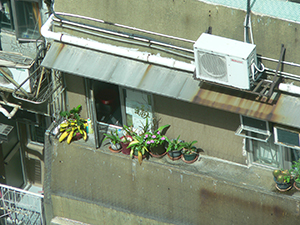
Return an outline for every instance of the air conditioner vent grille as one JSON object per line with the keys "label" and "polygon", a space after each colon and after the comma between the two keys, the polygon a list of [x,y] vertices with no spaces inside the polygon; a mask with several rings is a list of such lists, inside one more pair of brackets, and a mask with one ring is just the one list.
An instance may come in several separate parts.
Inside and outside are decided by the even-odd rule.
{"label": "air conditioner vent grille", "polygon": [[206,53],[198,51],[198,56],[200,68],[199,69],[201,76],[203,76],[211,79],[223,81],[227,82],[228,81],[227,74],[227,69],[226,58],[222,56],[209,53]]}

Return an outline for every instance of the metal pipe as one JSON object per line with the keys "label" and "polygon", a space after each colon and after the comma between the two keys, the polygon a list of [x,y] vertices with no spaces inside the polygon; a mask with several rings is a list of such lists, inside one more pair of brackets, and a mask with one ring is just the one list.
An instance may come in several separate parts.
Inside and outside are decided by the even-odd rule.
{"label": "metal pipe", "polygon": [[89,17],[72,14],[70,13],[56,12],[57,15],[62,15],[67,16],[84,19],[93,21],[98,22],[115,26],[123,28],[132,30],[137,31],[144,33],[155,35],[172,39],[176,40],[183,41],[191,43],[195,43],[195,41],[193,40],[186,39],[173,36],[163,34],[155,32],[149,31],[142,29],[137,28],[128,26],[115,23],[109,22],[102,20]]}
{"label": "metal pipe", "polygon": [[280,89],[278,90],[284,91],[286,92],[295,94],[300,95],[300,87],[292,84],[282,83],[280,83],[278,88]]}
{"label": "metal pipe", "polygon": [[[131,39],[142,42],[147,44],[148,48],[152,46],[148,44],[154,44],[167,47],[174,49],[191,53],[193,53],[193,50],[164,43],[156,41],[153,41],[149,39],[132,36],[129,35],[103,29],[89,26],[76,23],[67,21],[63,21],[55,18],[53,18],[53,21],[56,22],[61,23],[60,27],[64,27],[70,29],[79,31],[97,36],[109,39],[116,40],[121,42],[125,42],[133,44],[141,45],[141,44],[137,42],[135,43],[125,40],[102,35],[91,32],[76,28],[72,27],[73,26],[91,30],[104,33],[113,35],[125,38]],[[64,24],[69,24],[67,25]]]}
{"label": "metal pipe", "polygon": [[[274,62],[278,63],[279,61],[279,60],[266,57],[260,56],[256,56],[259,58],[265,60]],[[295,63],[291,62],[283,61],[280,63],[284,64],[297,67],[300,67],[300,64]]]}
{"label": "metal pipe", "polygon": [[[155,44],[160,46],[164,46],[178,50],[187,51],[193,53],[193,50],[186,49],[179,47],[171,45],[165,44],[159,42],[151,41],[146,39],[142,39],[141,42],[131,40],[127,40],[123,39],[100,34],[90,31],[84,30],[80,28],[76,28],[68,25],[63,25],[63,24],[59,27],[62,27],[73,30],[78,31],[92,35],[99,37],[108,39],[125,43],[133,44],[145,47],[147,47],[160,50],[171,54],[175,55],[192,60],[194,60],[194,56],[190,56],[183,54],[170,50],[155,46],[153,45]],[[134,40],[138,40],[139,39],[135,37]]]}
{"label": "metal pipe", "polygon": [[[11,119],[15,114],[18,110],[19,109],[22,107],[16,104],[10,103],[4,101],[0,101],[0,111],[2,113],[9,119]],[[13,107],[13,110],[10,112],[8,112],[5,108],[4,109],[1,105],[6,105],[10,107]]]}
{"label": "metal pipe", "polygon": [[[300,81],[300,76],[298,75],[293,74],[285,72],[281,72],[283,71],[279,72],[281,77],[288,78],[286,79],[291,79],[295,80]],[[265,67],[265,71],[273,72],[272,73],[272,74],[276,72],[275,70]]]}
{"label": "metal pipe", "polygon": [[[162,34],[145,30],[128,26],[123,25],[115,23],[107,22],[106,22],[103,20],[93,18],[79,15],[72,14],[70,13],[56,12],[57,15],[61,15],[78,18],[89,20],[106,24],[113,25],[124,28],[142,32],[144,33],[151,34],[164,37],[169,38],[176,40],[185,41],[191,43],[195,43],[195,41],[176,37]],[[283,61],[281,63],[292,66],[300,67],[300,64],[291,62]],[[277,61],[279,60],[261,56],[257,56],[258,58],[274,62],[279,62]],[[247,1],[247,7],[249,7],[249,3]],[[178,46],[172,46],[172,48],[176,48]],[[184,49],[189,52],[192,50]],[[92,28],[90,26],[86,28],[88,29]],[[250,22],[246,20],[245,20],[245,22]],[[252,33],[251,35],[251,36],[253,40]],[[161,45],[164,45],[162,42]],[[61,21],[63,20],[58,20]]]}
{"label": "metal pipe", "polygon": [[165,58],[145,52],[140,52],[133,49],[119,47],[94,41],[76,37],[61,33],[55,32],[50,31],[50,27],[52,26],[53,20],[53,13],[48,19],[41,29],[41,34],[46,38],[48,38],[65,43],[73,44],[74,45],[92,49],[104,52],[134,59],[146,62],[164,66],[176,69],[190,72],[194,72],[195,68],[195,65],[176,60],[169,58]]}

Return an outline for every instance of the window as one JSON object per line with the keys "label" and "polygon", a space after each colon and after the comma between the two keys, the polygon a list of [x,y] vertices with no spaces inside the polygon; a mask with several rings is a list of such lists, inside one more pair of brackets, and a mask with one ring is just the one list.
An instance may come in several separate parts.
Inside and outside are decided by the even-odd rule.
{"label": "window", "polygon": [[43,126],[37,126],[33,124],[27,124],[29,133],[28,134],[29,138],[29,142],[33,142],[41,144],[44,144],[44,140],[46,128]]}
{"label": "window", "polygon": [[280,168],[282,164],[281,159],[281,155],[282,148],[281,150],[280,146],[274,144],[273,139],[274,138],[270,138],[267,142],[251,139],[249,140],[250,144],[251,151],[253,155],[253,157],[252,162],[255,163],[267,166],[278,168]]}
{"label": "window", "polygon": [[251,139],[267,142],[270,136],[271,136],[271,132],[269,130],[269,125],[267,121],[265,121],[248,117],[240,115],[240,118],[241,124],[238,128],[236,132],[236,135],[244,137]]}
{"label": "window", "polygon": [[152,111],[152,96],[146,93],[140,91],[128,89],[126,89],[125,102],[126,123],[127,125],[132,126],[137,129],[141,128],[141,126],[145,125],[147,119],[151,122],[153,118]]}
{"label": "window", "polygon": [[10,1],[8,0],[1,0],[0,3],[0,12],[1,28],[4,28],[9,30],[13,30],[14,28],[12,21],[11,6]]}
{"label": "window", "polygon": [[300,149],[299,132],[293,131],[279,127],[274,127],[275,141],[276,144],[295,148]]}
{"label": "window", "polygon": [[[243,130],[245,135],[240,135],[246,137],[246,150],[249,152],[248,157],[250,163],[255,164],[277,168],[290,169],[293,161],[300,159],[299,132],[291,129],[274,126],[266,121],[253,121],[253,119],[247,120],[249,119],[241,116],[243,118],[243,122],[242,126],[247,128]],[[269,137],[265,139],[260,138],[261,134],[260,133],[265,130],[269,131],[268,133]],[[269,130],[269,126],[273,127],[273,132],[270,131]],[[248,127],[250,124],[251,121],[252,126]],[[259,133],[255,131],[260,130]]]}
{"label": "window", "polygon": [[91,87],[91,91],[93,98],[90,102],[89,100],[91,111],[90,117],[94,120],[94,124],[96,124],[95,133],[96,145],[97,149],[101,144],[104,138],[104,134],[111,130],[120,129],[124,126],[122,125],[132,126],[137,129],[142,127],[146,122],[146,120],[152,121],[153,118],[152,95],[141,91],[125,88],[117,85],[99,81],[89,80]]}
{"label": "window", "polygon": [[1,0],[1,6],[0,4],[1,14],[1,24],[2,28],[15,31],[17,39],[20,41],[27,41],[32,40],[34,41],[40,37],[40,29],[42,24],[40,12],[40,6],[41,4],[39,0]]}

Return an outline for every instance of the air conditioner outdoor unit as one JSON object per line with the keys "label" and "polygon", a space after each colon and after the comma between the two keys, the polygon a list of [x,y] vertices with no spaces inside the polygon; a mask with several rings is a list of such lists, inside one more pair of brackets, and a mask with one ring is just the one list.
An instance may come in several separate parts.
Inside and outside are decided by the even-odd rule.
{"label": "air conditioner outdoor unit", "polygon": [[[3,73],[4,73],[11,78],[16,81],[17,84],[20,85],[29,77],[30,73],[29,74],[29,69],[25,68],[21,68],[5,67],[1,66],[0,69],[0,87],[2,87],[10,89],[16,89],[16,87],[11,81],[7,79]],[[29,78],[22,86],[22,87],[25,91],[29,93],[31,92],[31,88]]]}
{"label": "air conditioner outdoor unit", "polygon": [[203,33],[195,43],[194,46],[194,51],[196,70],[196,79],[199,79],[243,89],[249,90],[258,76],[254,69],[259,70],[256,66],[257,64],[256,45],[230,39],[209,34]]}

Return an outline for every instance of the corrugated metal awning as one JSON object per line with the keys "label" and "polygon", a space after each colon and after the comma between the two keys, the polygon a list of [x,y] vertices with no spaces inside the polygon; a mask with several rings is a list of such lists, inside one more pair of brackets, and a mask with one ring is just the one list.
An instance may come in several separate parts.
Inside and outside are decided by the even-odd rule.
{"label": "corrugated metal awning", "polygon": [[300,117],[297,115],[300,110],[300,101],[298,97],[282,94],[279,96],[278,100],[268,103],[257,100],[257,96],[247,92],[222,87],[214,85],[205,85],[199,86],[199,81],[194,80],[191,73],[175,70],[173,69],[107,54],[92,50],[60,43],[54,42],[43,61],[42,66],[92,79],[103,81],[119,85],[173,98],[198,104],[264,120],[300,128]]}
{"label": "corrugated metal awning", "polygon": [[54,42],[45,57],[42,63],[43,67],[51,68],[75,75],[79,75],[88,78],[98,80],[145,91],[184,100],[189,96],[193,96],[197,93],[199,82],[195,82],[192,77],[192,74],[160,66],[149,64],[134,60],[107,54],[92,50]]}

